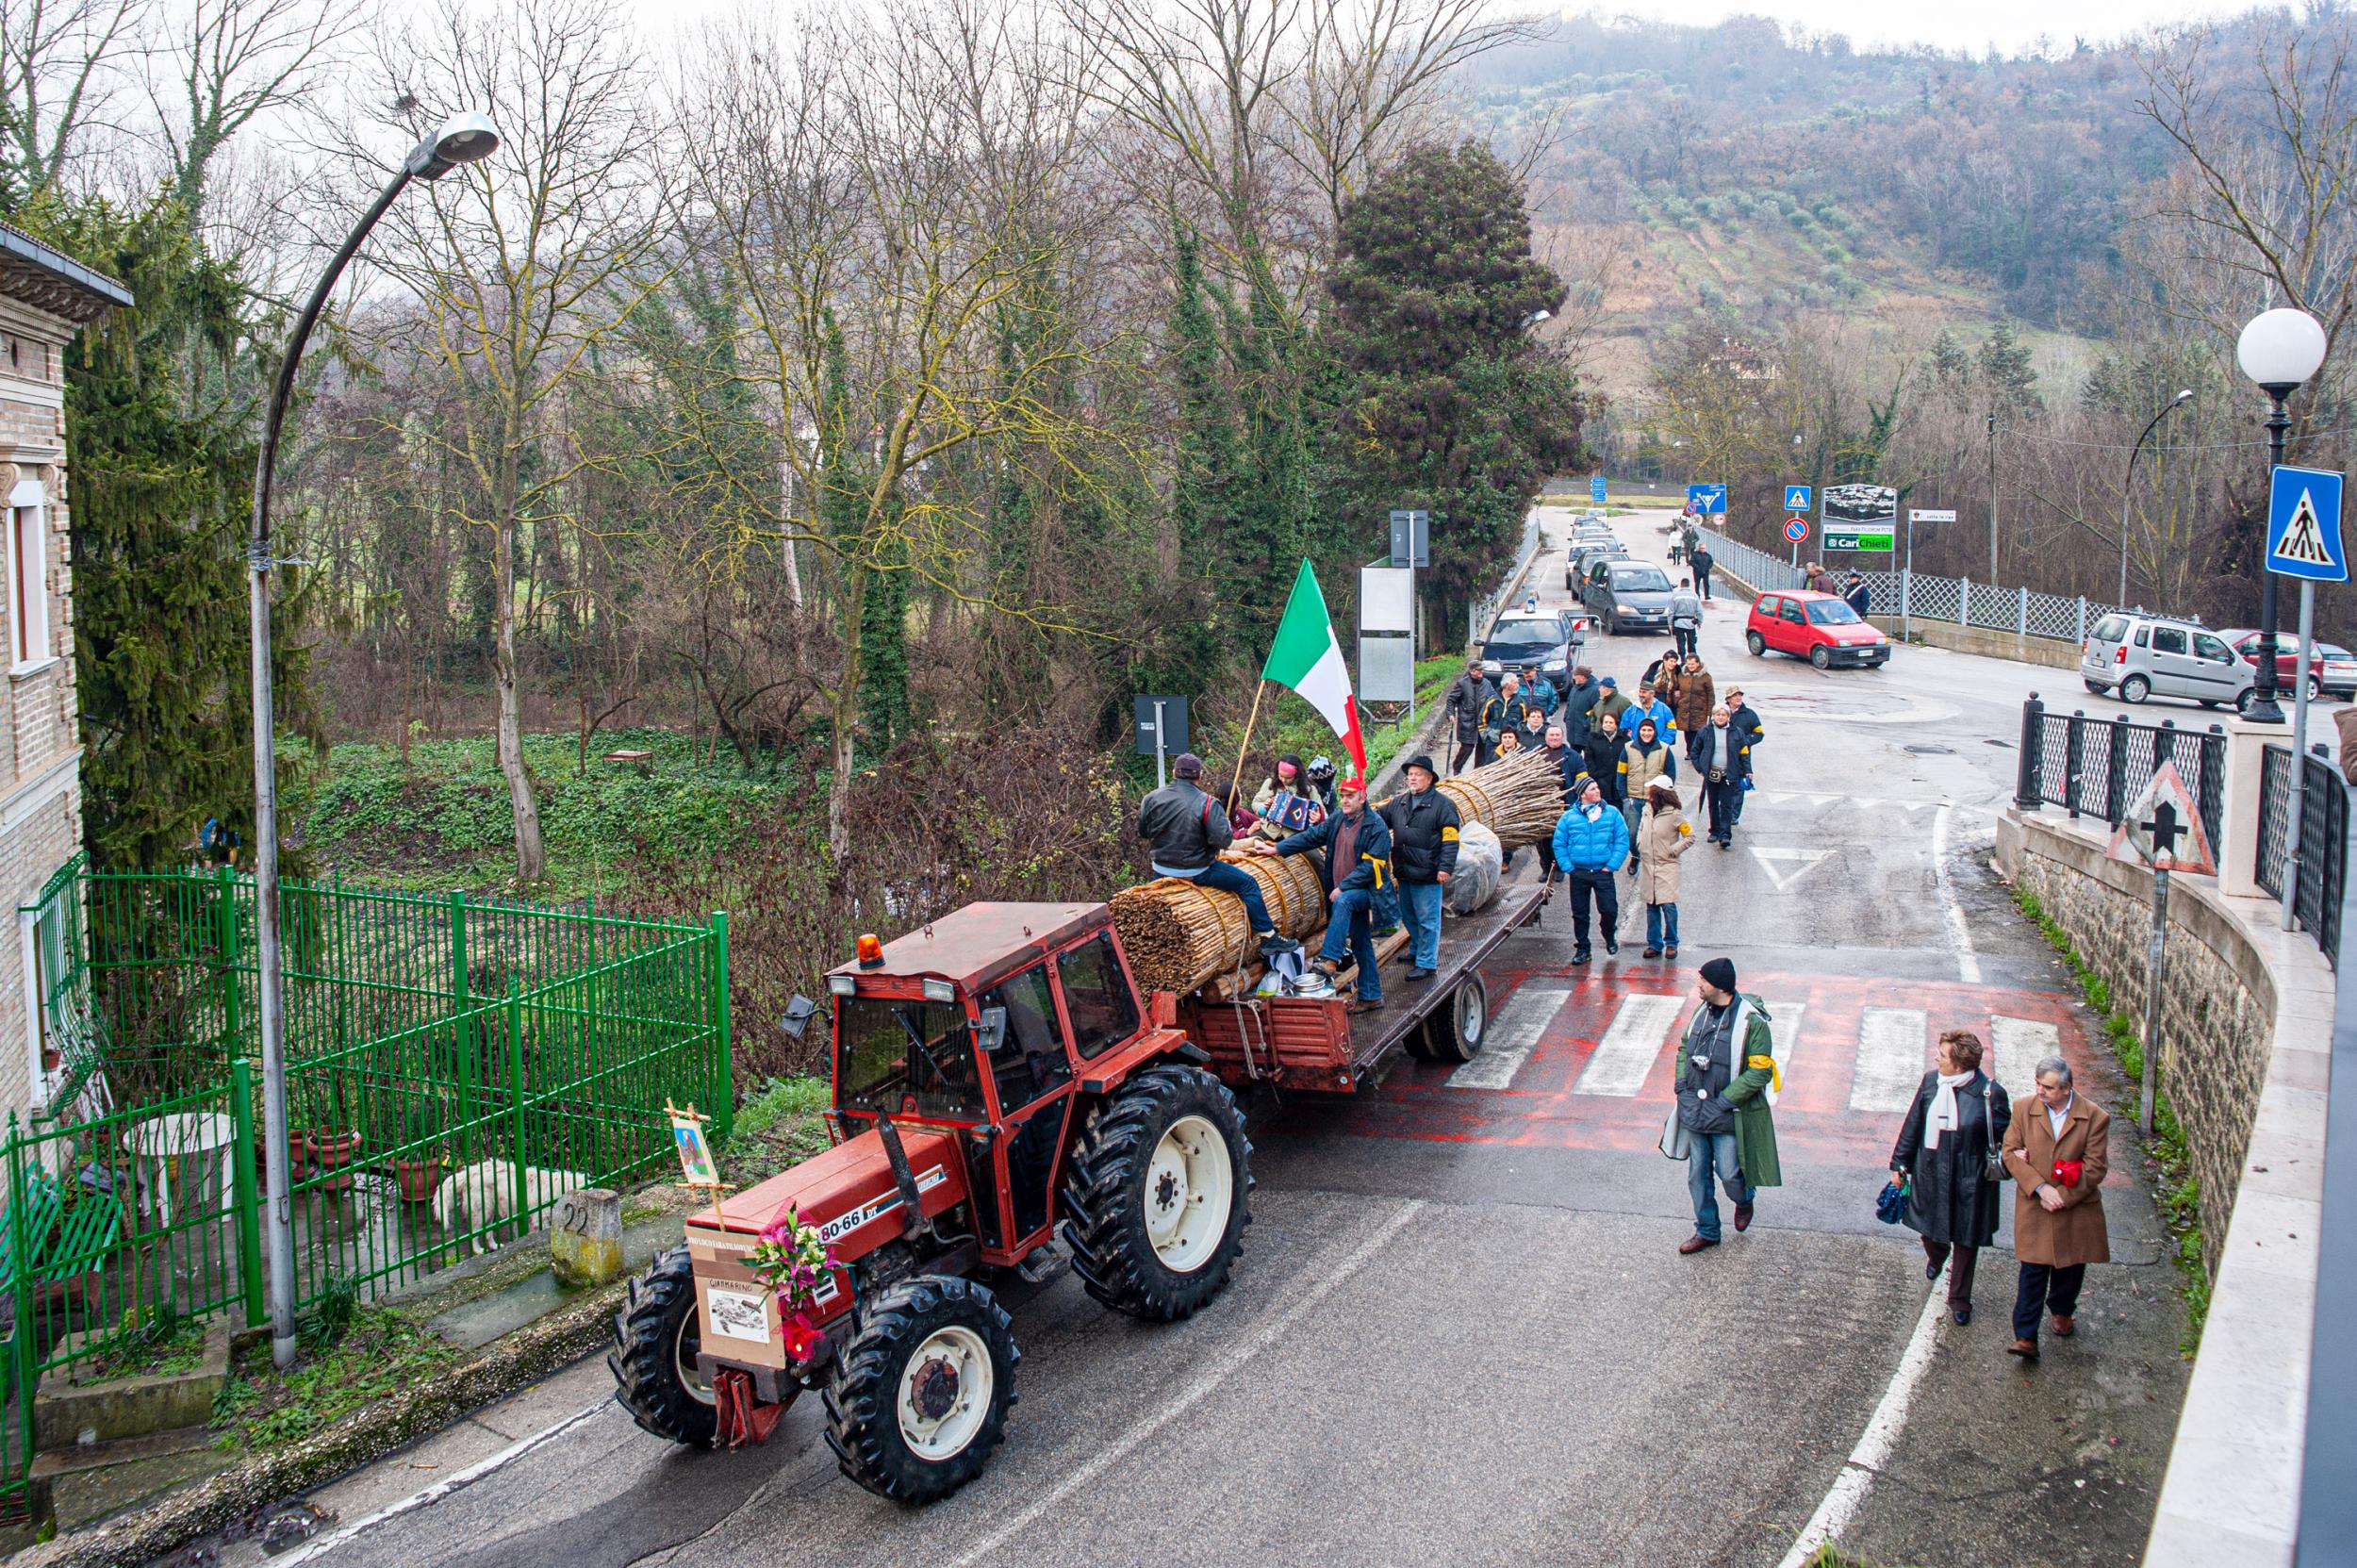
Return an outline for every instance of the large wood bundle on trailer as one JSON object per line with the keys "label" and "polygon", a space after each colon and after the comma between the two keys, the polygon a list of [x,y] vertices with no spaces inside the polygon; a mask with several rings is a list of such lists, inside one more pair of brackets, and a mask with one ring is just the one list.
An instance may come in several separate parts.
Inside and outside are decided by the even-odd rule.
{"label": "large wood bundle on trailer", "polygon": [[1457,804],[1461,821],[1480,823],[1495,834],[1507,854],[1551,835],[1563,811],[1561,777],[1557,762],[1541,751],[1533,750],[1440,782],[1436,786]]}
{"label": "large wood bundle on trailer", "polygon": [[[1145,990],[1186,995],[1221,976],[1240,973],[1259,964],[1241,900],[1179,878],[1164,878],[1116,893],[1109,905],[1134,974]],[[1315,935],[1326,925],[1327,899],[1313,865],[1307,856],[1261,857],[1228,852],[1221,857],[1253,876],[1278,933],[1299,940]]]}

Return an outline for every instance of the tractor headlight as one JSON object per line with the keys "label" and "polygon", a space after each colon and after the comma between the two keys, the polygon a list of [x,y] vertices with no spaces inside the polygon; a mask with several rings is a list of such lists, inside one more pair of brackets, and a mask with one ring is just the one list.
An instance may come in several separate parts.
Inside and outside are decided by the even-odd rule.
{"label": "tractor headlight", "polygon": [[922,982],[922,994],[926,1000],[944,1003],[951,1003],[957,999],[954,985],[948,981],[929,978]]}
{"label": "tractor headlight", "polygon": [[829,974],[828,979],[828,986],[831,993],[838,997],[850,997],[856,994],[856,977],[844,974]]}

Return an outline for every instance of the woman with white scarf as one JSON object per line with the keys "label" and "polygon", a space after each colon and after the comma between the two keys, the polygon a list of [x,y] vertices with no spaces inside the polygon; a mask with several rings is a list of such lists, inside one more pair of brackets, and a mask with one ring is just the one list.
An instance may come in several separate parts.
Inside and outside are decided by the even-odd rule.
{"label": "woman with white scarf", "polygon": [[1985,1179],[1987,1153],[2001,1148],[2012,1101],[2000,1084],[1979,1070],[1985,1051],[1981,1039],[1968,1031],[1949,1031],[1937,1041],[1937,1067],[1924,1076],[1900,1132],[1890,1163],[1893,1180],[1906,1188],[1904,1224],[1920,1235],[1926,1258],[1925,1278],[1936,1279],[1944,1264],[1950,1267],[1947,1305],[1959,1327],[1971,1321],[1971,1291],[1978,1250],[1995,1241],[2004,1180]]}

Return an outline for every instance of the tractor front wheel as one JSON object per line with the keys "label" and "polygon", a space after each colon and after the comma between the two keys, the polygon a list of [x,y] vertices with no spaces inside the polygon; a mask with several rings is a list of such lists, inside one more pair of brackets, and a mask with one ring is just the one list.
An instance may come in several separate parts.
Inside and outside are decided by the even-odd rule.
{"label": "tractor front wheel", "polygon": [[1016,1400],[1014,1375],[1020,1358],[1008,1316],[986,1287],[957,1276],[919,1276],[896,1283],[861,1307],[850,1339],[839,1355],[824,1400],[829,1426],[827,1439],[844,1475],[879,1495],[907,1504],[926,1504],[945,1498],[980,1474],[1003,1436],[1008,1411]]}
{"label": "tractor front wheel", "polygon": [[1168,1065],[1144,1070],[1095,1114],[1070,1155],[1064,1196],[1069,1216],[1063,1227],[1075,1269],[1090,1295],[1111,1308],[1143,1318],[1167,1322],[1188,1317],[1225,1289],[1249,1220],[1250,1146],[1235,1098],[1214,1076],[1193,1066]]}
{"label": "tractor front wheel", "polygon": [[713,1389],[698,1373],[701,1324],[688,1248],[684,1245],[659,1255],[645,1272],[629,1285],[627,1302],[613,1323],[615,1343],[606,1359],[617,1382],[616,1398],[643,1430],[672,1442],[698,1447],[711,1446],[717,1428],[717,1409]]}

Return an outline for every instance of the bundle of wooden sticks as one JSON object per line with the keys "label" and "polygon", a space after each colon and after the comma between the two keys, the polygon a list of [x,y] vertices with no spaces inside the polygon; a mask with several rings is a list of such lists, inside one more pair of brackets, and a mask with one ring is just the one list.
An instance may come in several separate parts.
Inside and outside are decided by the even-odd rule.
{"label": "bundle of wooden sticks", "polygon": [[[1182,879],[1165,878],[1121,891],[1110,900],[1112,915],[1137,980],[1147,990],[1189,994],[1217,977],[1243,972],[1259,961],[1241,900]],[[1507,853],[1552,834],[1562,809],[1558,766],[1541,752],[1523,753],[1437,784],[1457,803],[1462,820],[1481,823],[1496,834]],[[1308,856],[1259,857],[1229,852],[1222,857],[1254,876],[1278,933],[1300,940],[1314,936],[1327,925],[1327,900]]]}

